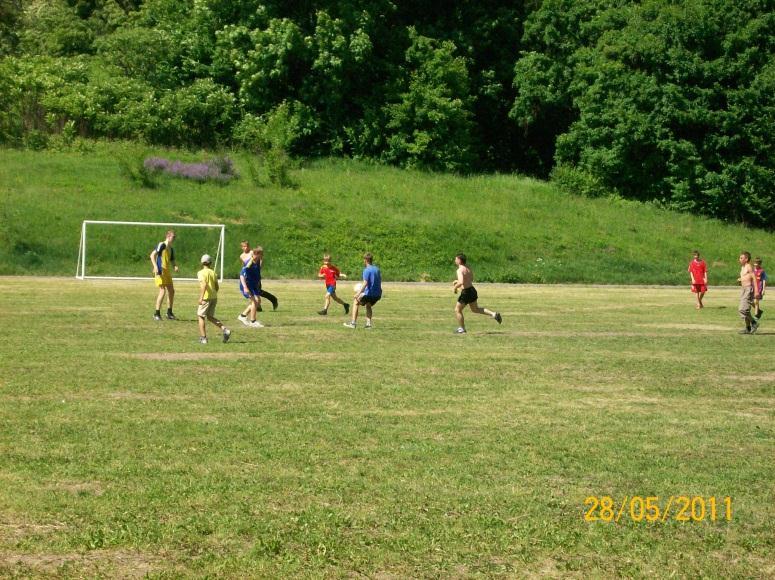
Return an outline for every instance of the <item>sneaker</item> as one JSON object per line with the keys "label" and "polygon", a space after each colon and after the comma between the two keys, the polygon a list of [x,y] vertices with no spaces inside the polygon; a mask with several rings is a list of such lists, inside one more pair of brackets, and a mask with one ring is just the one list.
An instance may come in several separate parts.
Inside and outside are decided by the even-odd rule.
{"label": "sneaker", "polygon": [[500,313],[498,312],[496,312],[493,317],[498,324],[501,324],[502,322],[502,317]]}
{"label": "sneaker", "polygon": [[252,328],[264,328],[264,325],[260,322],[256,320],[249,323],[249,326]]}
{"label": "sneaker", "polygon": [[278,309],[279,301],[275,298],[274,300],[270,300],[270,303],[271,301],[273,307],[273,311],[275,311]]}
{"label": "sneaker", "polygon": [[318,311],[318,314],[323,316],[327,315],[327,310],[323,309],[324,310]]}
{"label": "sneaker", "polygon": [[465,334],[466,332],[466,331],[463,327],[459,327],[455,332],[457,334]]}
{"label": "sneaker", "polygon": [[162,319],[160,315],[158,314],[154,314],[153,319],[156,321],[161,321]]}
{"label": "sneaker", "polygon": [[356,327],[356,323],[351,321],[343,324],[343,326],[348,328],[355,329]]}
{"label": "sneaker", "polygon": [[202,344],[206,344],[208,343],[208,339],[205,337],[200,337],[199,339],[199,343]]}
{"label": "sneaker", "polygon": [[751,329],[746,328],[739,331],[738,334],[751,334]]}
{"label": "sneaker", "polygon": [[231,335],[231,331],[228,329],[224,329],[223,334],[223,342],[226,343],[229,341]]}
{"label": "sneaker", "polygon": [[237,318],[242,324],[246,326],[250,326],[250,323],[247,317],[247,316],[240,314]]}
{"label": "sneaker", "polygon": [[345,315],[349,314],[350,306],[350,305],[346,303],[343,305],[344,309]]}
{"label": "sneaker", "polygon": [[750,334],[755,334],[758,329],[759,324],[755,319],[752,323],[750,331]]}
{"label": "sneaker", "polygon": [[176,316],[170,311],[168,311],[166,315],[166,318],[169,320],[177,320]]}
{"label": "sneaker", "polygon": [[370,329],[372,328],[372,324],[371,323],[367,323],[365,326],[365,329]]}
{"label": "sneaker", "polygon": [[757,321],[760,320],[764,312],[763,310],[759,310],[756,316]]}

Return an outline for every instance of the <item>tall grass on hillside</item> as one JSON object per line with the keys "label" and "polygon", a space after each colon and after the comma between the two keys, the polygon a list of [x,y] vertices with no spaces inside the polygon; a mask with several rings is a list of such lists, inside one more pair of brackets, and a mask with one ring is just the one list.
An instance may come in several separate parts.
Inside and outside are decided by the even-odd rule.
{"label": "tall grass on hillside", "polygon": [[[284,189],[243,177],[225,185],[164,179],[152,190],[142,188],[122,176],[117,158],[139,151],[184,161],[199,161],[207,153],[147,149],[130,144],[96,143],[92,153],[0,150],[0,274],[69,274],[75,271],[80,227],[83,219],[165,222],[224,223],[227,227],[227,276],[238,275],[238,241],[245,238],[266,248],[265,276],[279,278],[313,278],[323,253],[331,252],[336,263],[350,275],[360,272],[362,252],[371,250],[388,280],[447,280],[453,275],[452,257],[461,250],[467,253],[479,281],[558,283],[686,284],[686,269],[692,249],[699,249],[710,265],[710,285],[733,284],[737,277],[736,257],[744,248],[768,261],[775,259],[775,234],[668,211],[640,203],[611,199],[589,199],[561,193],[545,182],[508,175],[461,177],[416,172],[345,160],[325,160],[307,164],[292,174],[299,187]],[[121,245],[127,249],[110,258],[118,269],[132,271],[143,264],[140,256],[158,240],[139,233],[127,234]],[[193,268],[204,249],[194,246],[179,254],[180,263]],[[232,156],[239,175],[250,176],[250,157],[238,154]]]}

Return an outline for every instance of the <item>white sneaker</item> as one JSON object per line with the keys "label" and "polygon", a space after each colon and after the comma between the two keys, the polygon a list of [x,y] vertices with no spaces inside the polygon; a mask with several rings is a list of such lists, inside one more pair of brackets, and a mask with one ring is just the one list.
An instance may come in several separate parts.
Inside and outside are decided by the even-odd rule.
{"label": "white sneaker", "polygon": [[223,332],[223,342],[226,343],[229,341],[231,335],[231,331],[228,329],[224,329]]}
{"label": "white sneaker", "polygon": [[466,333],[466,330],[464,328],[460,327],[454,332],[457,334],[462,334]]}
{"label": "white sneaker", "polygon": [[366,329],[370,329],[372,328],[372,324],[371,323],[367,323],[365,326]]}
{"label": "white sneaker", "polygon": [[343,326],[351,329],[355,329],[356,328],[356,324],[354,322],[350,321],[350,322],[343,323]]}
{"label": "white sneaker", "polygon": [[205,337],[200,337],[199,340],[200,344],[206,344],[208,343],[208,339]]}
{"label": "white sneaker", "polygon": [[262,323],[257,320],[249,323],[248,326],[252,328],[263,328],[266,326],[262,324]]}
{"label": "white sneaker", "polygon": [[246,326],[250,326],[250,323],[247,317],[247,316],[240,314],[237,318],[242,324]]}

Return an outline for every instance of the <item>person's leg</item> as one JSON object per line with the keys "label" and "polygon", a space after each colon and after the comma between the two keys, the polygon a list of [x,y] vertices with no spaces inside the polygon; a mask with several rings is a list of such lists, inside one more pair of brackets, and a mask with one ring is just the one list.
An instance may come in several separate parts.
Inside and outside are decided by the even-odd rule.
{"label": "person's leg", "polygon": [[155,312],[159,314],[166,292],[166,288],[163,284],[161,287],[160,285],[155,305]]}
{"label": "person's leg", "polygon": [[167,310],[168,314],[171,314],[173,309],[173,305],[175,293],[174,286],[171,284],[167,286],[168,304],[168,308]]}
{"label": "person's leg", "polygon": [[249,298],[248,309],[248,318],[250,322],[255,322],[257,314],[258,303],[258,299],[255,295]]}
{"label": "person's leg", "polygon": [[739,307],[738,311],[745,324],[745,328],[742,332],[746,332],[750,333],[752,328],[750,315],[751,305],[751,300],[749,297],[749,293],[747,288],[742,288],[741,293]]}
{"label": "person's leg", "polygon": [[464,320],[463,309],[465,308],[465,304],[461,303],[462,302],[457,302],[455,306],[455,313],[456,319],[458,323],[458,330],[462,330],[465,331],[465,324]]}
{"label": "person's leg", "polygon": [[198,322],[199,332],[200,338],[204,338],[206,339],[205,317],[201,316],[198,316]]}
{"label": "person's leg", "polygon": [[355,328],[357,321],[360,306],[357,300],[354,300],[351,311],[351,321],[343,324],[346,326],[351,328]]}
{"label": "person's leg", "polygon": [[372,323],[372,304],[368,303],[366,305],[366,327],[371,327]]}
{"label": "person's leg", "polygon": [[470,309],[475,313],[480,314],[487,315],[494,319],[497,323],[501,324],[502,320],[501,315],[497,311],[493,311],[486,308],[482,308],[478,306],[476,301],[469,304]]}
{"label": "person's leg", "polygon": [[262,297],[267,299],[272,305],[273,306],[273,310],[276,310],[278,306],[278,301],[276,297],[272,294],[271,293],[266,291],[262,288],[261,291],[261,295]]}
{"label": "person's leg", "polygon": [[702,301],[705,293],[704,291],[700,291],[702,292],[698,292],[698,308],[703,308],[704,306]]}

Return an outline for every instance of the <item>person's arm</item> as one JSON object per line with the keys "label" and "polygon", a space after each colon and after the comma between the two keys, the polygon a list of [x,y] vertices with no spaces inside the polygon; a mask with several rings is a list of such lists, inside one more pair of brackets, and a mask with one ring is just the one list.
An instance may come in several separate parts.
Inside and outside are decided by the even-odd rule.
{"label": "person's arm", "polygon": [[252,292],[248,286],[246,279],[244,267],[240,274],[240,281],[242,286],[248,294],[249,298],[253,298],[253,294]]}
{"label": "person's arm", "polygon": [[706,285],[707,285],[708,280],[707,269],[707,264],[704,268],[703,275],[703,284]]}
{"label": "person's arm", "polygon": [[204,304],[204,295],[206,291],[207,287],[206,281],[200,280],[200,294],[198,302],[200,305]]}
{"label": "person's arm", "polygon": [[158,253],[157,248],[153,248],[155,249],[151,251],[150,258],[152,265],[152,271],[154,275],[155,276],[160,274],[161,273],[157,271],[157,264],[156,259],[157,261]]}
{"label": "person's arm", "polygon": [[172,265],[175,272],[178,272],[179,270],[175,260],[175,255],[174,248],[171,247],[169,248],[170,252],[170,262]]}
{"label": "person's arm", "polygon": [[324,268],[321,268],[318,273],[318,278],[325,278]]}
{"label": "person's arm", "polygon": [[458,290],[464,286],[463,275],[462,271],[458,269],[457,274],[457,278],[453,283],[453,290],[456,294]]}
{"label": "person's arm", "polygon": [[360,298],[364,296],[365,292],[367,291],[369,287],[369,282],[368,280],[365,276],[362,282],[362,286],[361,291],[355,294],[355,299],[359,300]]}

